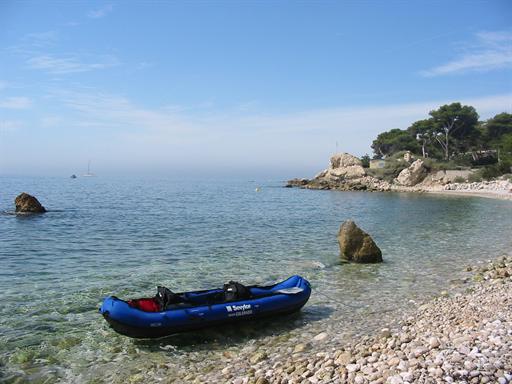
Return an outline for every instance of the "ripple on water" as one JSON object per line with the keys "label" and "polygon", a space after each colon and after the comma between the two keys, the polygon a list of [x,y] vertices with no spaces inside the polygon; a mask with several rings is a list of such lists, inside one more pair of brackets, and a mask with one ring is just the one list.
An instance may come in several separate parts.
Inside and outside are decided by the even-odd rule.
{"label": "ripple on water", "polygon": [[[158,364],[171,364],[167,374],[179,374],[186,366],[191,372],[206,371],[227,354],[233,356],[250,353],[262,345],[270,351],[286,352],[287,348],[325,331],[330,335],[324,344],[311,344],[311,352],[342,342],[376,328],[410,305],[449,287],[450,282],[461,277],[463,266],[504,253],[511,246],[512,208],[509,202],[478,199],[407,194],[345,193],[276,188],[280,183],[257,183],[263,187],[260,193],[254,193],[254,184],[243,182],[186,183],[169,180],[106,180],[98,177],[92,180],[1,178],[0,196],[15,196],[22,190],[29,190],[52,210],[46,214],[34,216],[0,215],[0,289],[4,293],[0,313],[0,381],[31,380],[36,382],[81,381],[122,383],[142,369],[156,373]],[[174,336],[158,340],[132,340],[112,332],[96,311],[102,298],[113,293],[122,297],[154,295],[156,285],[165,285],[177,290],[210,288],[232,279],[258,284],[282,279],[292,274],[302,274],[313,284],[313,295],[303,311],[292,316]],[[336,234],[340,223],[350,217],[373,236],[383,251],[385,263],[377,265],[339,264]],[[0,211],[9,211],[12,201],[0,200]]]}

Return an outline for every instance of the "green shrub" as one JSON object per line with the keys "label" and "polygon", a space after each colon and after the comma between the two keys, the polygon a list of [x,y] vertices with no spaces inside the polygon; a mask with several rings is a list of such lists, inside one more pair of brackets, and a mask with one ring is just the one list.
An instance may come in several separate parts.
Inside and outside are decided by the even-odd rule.
{"label": "green shrub", "polygon": [[489,180],[500,176],[506,174],[510,172],[510,167],[512,166],[512,162],[508,160],[505,160],[498,164],[489,165],[484,167],[480,170],[482,178],[486,180]]}
{"label": "green shrub", "polygon": [[457,166],[459,166],[470,167],[475,165],[471,153],[466,153],[468,154],[459,154],[455,155],[452,159],[452,162]]}
{"label": "green shrub", "polygon": [[452,160],[448,161],[444,161],[438,160],[431,158],[423,158],[424,164],[428,169],[432,171],[449,170],[460,170],[467,169],[470,167],[459,164],[455,161]]}
{"label": "green shrub", "polygon": [[461,176],[458,176],[454,178],[453,182],[456,183],[465,183],[466,181],[466,179]]}
{"label": "green shrub", "polygon": [[491,153],[484,153],[486,154],[479,153],[475,153],[477,159],[474,159],[472,153],[464,153],[462,154],[458,154],[453,157],[451,161],[457,165],[455,166],[464,166],[468,167],[481,166],[491,165],[497,163],[497,158],[495,154]]}
{"label": "green shrub", "polygon": [[486,180],[488,180],[492,179],[501,175],[501,174],[497,166],[486,166],[480,170],[482,178]]}
{"label": "green shrub", "polygon": [[474,172],[469,175],[468,178],[468,182],[481,182],[483,178],[482,177],[481,170]]}
{"label": "green shrub", "polygon": [[437,170],[452,170],[464,168],[453,161],[439,161],[434,164],[434,169]]}
{"label": "green shrub", "polygon": [[361,157],[362,166],[365,168],[369,168],[370,166],[370,156],[367,154],[365,154],[365,155]]}
{"label": "green shrub", "polygon": [[368,174],[377,178],[390,182],[395,178],[396,178],[401,171],[411,165],[402,159],[400,160],[389,158],[387,158],[385,168],[366,169]]}
{"label": "green shrub", "polygon": [[[390,155],[385,159],[390,161],[395,160],[399,161],[404,159],[404,155],[409,151],[402,150],[404,151],[399,151]],[[414,154],[413,155],[414,157]]]}

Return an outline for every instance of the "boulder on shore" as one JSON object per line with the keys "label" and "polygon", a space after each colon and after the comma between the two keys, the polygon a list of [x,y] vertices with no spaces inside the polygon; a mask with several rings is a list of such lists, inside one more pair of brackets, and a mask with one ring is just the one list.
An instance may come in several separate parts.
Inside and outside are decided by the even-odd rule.
{"label": "boulder on shore", "polygon": [[15,211],[19,213],[42,213],[46,212],[46,210],[35,197],[30,195],[26,193],[22,193],[15,198]]}
{"label": "boulder on shore", "polygon": [[423,180],[427,176],[428,171],[424,164],[423,160],[419,159],[412,163],[409,167],[402,170],[395,180],[399,184],[403,186],[413,186],[417,184]]}
{"label": "boulder on shore", "polygon": [[351,220],[347,220],[341,225],[337,236],[340,249],[340,255],[342,259],[359,263],[373,263],[382,262],[382,252],[369,235],[361,229]]}
{"label": "boulder on shore", "polygon": [[341,153],[333,155],[330,159],[331,167],[331,169],[342,168],[353,166],[362,166],[362,161],[358,158],[348,153]]}
{"label": "boulder on shore", "polygon": [[346,153],[341,153],[335,155],[330,158],[330,168],[326,170],[326,171],[323,177],[331,180],[331,181],[351,179],[361,178],[367,174],[362,166],[361,160],[354,156],[350,154]]}

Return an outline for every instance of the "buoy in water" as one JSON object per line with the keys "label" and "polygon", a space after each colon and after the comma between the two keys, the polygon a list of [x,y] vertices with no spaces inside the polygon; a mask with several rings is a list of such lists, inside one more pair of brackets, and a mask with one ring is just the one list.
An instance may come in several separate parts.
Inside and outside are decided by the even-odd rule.
{"label": "buoy in water", "polygon": [[260,190],[260,187],[257,187],[255,190],[255,192],[260,192],[261,188]]}

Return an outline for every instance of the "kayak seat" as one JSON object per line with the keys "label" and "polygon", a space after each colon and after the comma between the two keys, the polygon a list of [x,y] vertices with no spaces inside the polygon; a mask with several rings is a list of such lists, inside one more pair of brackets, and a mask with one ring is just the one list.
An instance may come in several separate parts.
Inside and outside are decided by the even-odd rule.
{"label": "kayak seat", "polygon": [[279,290],[292,288],[300,284],[300,279],[297,275],[283,282],[270,286],[245,286],[237,282],[231,281],[223,286],[223,288],[211,290],[179,293],[175,293],[165,287],[159,286],[155,297],[151,298],[143,298],[130,300],[128,303],[131,307],[139,309],[146,312],[157,312],[175,309],[182,309],[201,306],[208,306],[242,300],[246,300],[271,296],[279,293]]}
{"label": "kayak seat", "polygon": [[[184,303],[186,301],[183,295],[176,294],[174,293],[166,287],[158,286],[157,289],[157,294],[152,298],[142,298],[129,300],[128,303],[131,307],[147,312],[158,312],[166,310],[173,306]],[[190,304],[186,305],[190,307]]]}

